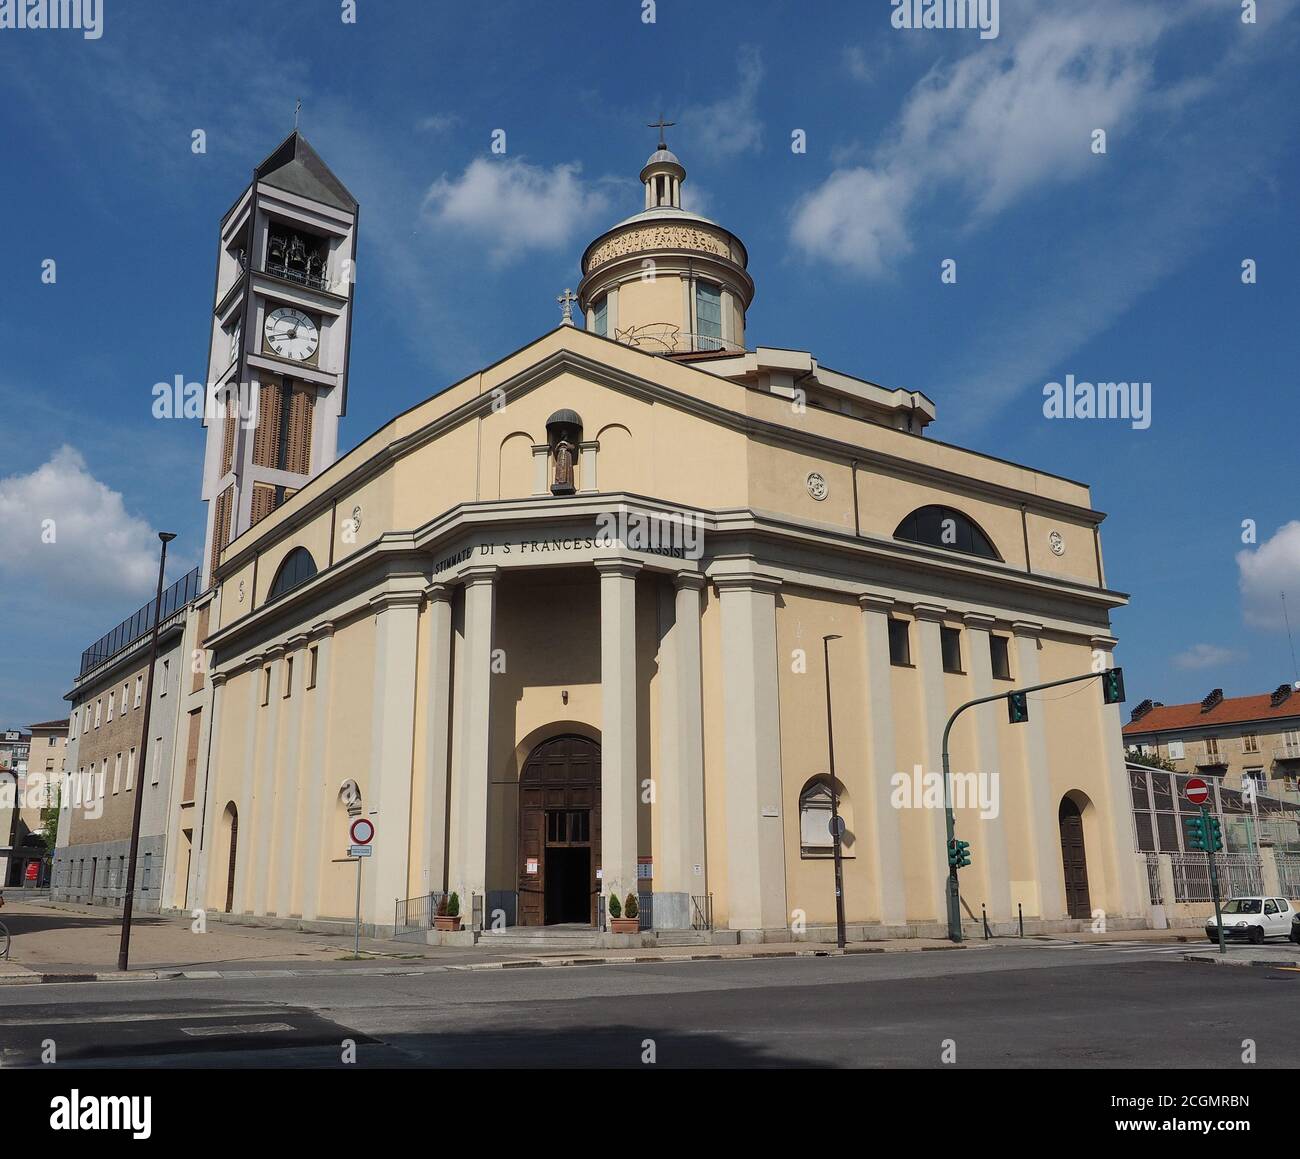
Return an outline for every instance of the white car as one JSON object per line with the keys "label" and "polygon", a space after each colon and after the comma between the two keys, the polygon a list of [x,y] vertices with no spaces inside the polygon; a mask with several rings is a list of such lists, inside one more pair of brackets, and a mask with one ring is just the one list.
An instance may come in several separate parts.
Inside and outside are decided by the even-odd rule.
{"label": "white car", "polygon": [[[1282,898],[1258,896],[1243,896],[1230,899],[1221,905],[1225,940],[1234,937],[1245,938],[1255,944],[1261,944],[1269,937],[1290,937],[1292,921],[1295,911],[1289,901]],[[1218,943],[1218,928],[1213,914],[1206,919],[1205,930],[1208,940]]]}

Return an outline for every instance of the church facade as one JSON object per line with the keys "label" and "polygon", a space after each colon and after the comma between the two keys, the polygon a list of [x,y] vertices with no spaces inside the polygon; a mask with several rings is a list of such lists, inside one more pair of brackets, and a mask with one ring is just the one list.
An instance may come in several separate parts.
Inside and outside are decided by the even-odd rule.
{"label": "church facade", "polygon": [[[722,226],[681,208],[685,169],[663,143],[642,169],[646,208],[591,243],[559,327],[405,412],[335,461],[334,424],[342,411],[351,284],[335,272],[354,251],[356,204],[312,152],[281,146],[278,187],[252,183],[248,232],[223,229],[225,328],[242,293],[239,331],[248,366],[229,375],[234,390],[257,390],[282,423],[276,440],[238,424],[209,427],[209,589],[199,613],[208,663],[186,792],[173,792],[171,834],[188,848],[168,858],[170,904],[307,922],[351,918],[358,881],[348,827],[363,815],[376,830],[361,872],[363,922],[391,927],[397,901],[456,891],[467,929],[601,922],[608,898],[636,892],[651,903],[642,925],[664,930],[708,926],[766,938],[835,921],[830,796],[842,818],[846,918],[883,931],[932,928],[945,919],[946,820],[932,793],[947,714],[967,699],[1094,670],[1111,662],[1110,611],[1126,599],[1105,583],[1096,512],[1086,485],[939,442],[925,433],[937,413],[929,399],[822,367],[809,352],[749,344],[745,317],[755,292],[742,242]],[[966,913],[995,921],[1144,920],[1147,899],[1133,848],[1118,709],[1087,684],[1080,695],[1031,701],[1028,722],[1010,725],[1001,700],[966,713],[952,733],[952,768],[973,791],[957,795],[956,830],[974,856],[959,878]],[[271,237],[292,254],[296,228],[302,253],[316,253],[318,282],[269,275]]]}

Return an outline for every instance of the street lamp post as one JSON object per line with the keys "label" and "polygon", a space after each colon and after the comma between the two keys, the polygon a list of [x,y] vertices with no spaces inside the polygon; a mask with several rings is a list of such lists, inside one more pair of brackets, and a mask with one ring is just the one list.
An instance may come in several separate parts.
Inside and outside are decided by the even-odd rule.
{"label": "street lamp post", "polygon": [[118,960],[118,969],[125,972],[128,968],[129,952],[134,890],[146,774],[154,673],[159,633],[167,544],[177,536],[173,533],[158,532],[161,543],[160,559],[150,644],[149,648],[140,752],[134,789],[135,795],[127,880],[123,908],[123,917]]}
{"label": "street lamp post", "polygon": [[829,659],[829,641],[842,638],[835,634],[823,636],[829,767],[831,802],[831,831],[833,846],[837,934],[837,947],[844,950],[846,943],[846,936],[842,865],[841,820],[838,811],[838,792],[835,769]]}

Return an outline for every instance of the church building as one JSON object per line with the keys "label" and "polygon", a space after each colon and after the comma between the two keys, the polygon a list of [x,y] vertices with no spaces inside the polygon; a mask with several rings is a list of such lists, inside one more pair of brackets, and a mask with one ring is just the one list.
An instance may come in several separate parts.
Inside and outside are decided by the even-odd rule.
{"label": "church building", "polygon": [[[639,894],[643,931],[710,929],[757,941],[834,923],[831,797],[843,822],[843,892],[847,921],[864,937],[941,929],[948,869],[944,809],[933,800],[945,719],[961,702],[1110,665],[1110,611],[1126,601],[1104,578],[1097,512],[1085,484],[938,441],[932,400],[821,365],[810,351],[767,345],[746,326],[756,289],[741,239],[682,205],[687,170],[662,140],[641,171],[646,207],[590,242],[556,328],[409,409],[338,458],[337,425],[345,410],[358,203],[296,132],[260,168],[221,226],[211,365],[228,410],[207,423],[208,591],[195,613],[208,670],[195,686],[186,788],[171,795],[169,904],[312,923],[352,918],[358,883],[349,827],[364,816],[375,832],[360,869],[362,922],[390,930],[409,901],[457,892],[466,931],[605,923],[611,898]],[[1104,911],[1113,923],[1143,924],[1148,903],[1133,845],[1119,710],[1090,683],[1073,695],[1030,696],[1028,721],[1012,725],[1001,700],[966,713],[952,731],[952,768],[973,791],[957,795],[956,834],[970,843],[973,864],[959,873],[964,916],[1061,928]]]}

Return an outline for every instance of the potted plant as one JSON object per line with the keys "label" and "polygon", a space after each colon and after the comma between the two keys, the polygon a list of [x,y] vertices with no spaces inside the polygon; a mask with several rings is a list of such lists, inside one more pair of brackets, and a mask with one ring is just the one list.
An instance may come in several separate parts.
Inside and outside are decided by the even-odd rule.
{"label": "potted plant", "polygon": [[434,920],[435,930],[453,932],[461,930],[461,923],[459,909],[460,905],[458,893],[453,892],[442,897],[439,901]]}
{"label": "potted plant", "polygon": [[618,934],[635,934],[640,930],[639,910],[635,893],[629,892],[624,902],[620,904],[618,896],[611,894],[609,900],[610,927],[612,932]]}

